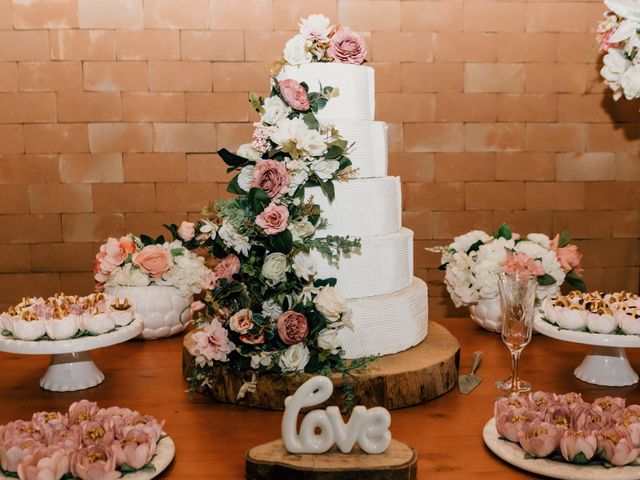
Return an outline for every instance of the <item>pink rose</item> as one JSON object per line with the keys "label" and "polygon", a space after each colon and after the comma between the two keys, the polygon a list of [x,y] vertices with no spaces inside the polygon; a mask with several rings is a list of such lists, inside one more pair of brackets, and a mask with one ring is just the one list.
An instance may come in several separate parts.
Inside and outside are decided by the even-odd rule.
{"label": "pink rose", "polygon": [[256,224],[265,231],[266,234],[273,235],[282,232],[287,228],[289,216],[289,210],[284,206],[271,203],[256,217]]}
{"label": "pink rose", "polygon": [[605,460],[614,465],[621,466],[629,464],[637,458],[640,453],[640,449],[634,447],[632,440],[628,431],[624,426],[615,426],[601,430],[597,435],[598,443],[598,448],[600,452],[600,456]]}
{"label": "pink rose", "polygon": [[74,475],[82,480],[94,480],[98,479],[105,480],[115,480],[121,478],[121,473],[116,470],[116,458],[112,449],[101,445],[95,445],[77,451],[71,458],[71,470]]}
{"label": "pink rose", "polygon": [[597,439],[595,434],[577,430],[572,430],[568,429],[565,432],[559,443],[561,454],[568,462],[574,462],[577,456],[582,454],[584,458],[578,460],[583,462],[588,461],[595,455],[597,448]]}
{"label": "pink rose", "polygon": [[195,224],[192,222],[183,221],[178,229],[178,236],[185,241],[188,241],[194,238],[195,234]]}
{"label": "pink rose", "polygon": [[307,93],[303,86],[300,83],[293,79],[286,79],[278,82],[281,94],[287,104],[294,109],[302,112],[309,110],[310,106]]}
{"label": "pink rose", "polygon": [[26,457],[23,462],[19,465],[17,470],[20,480],[59,479],[70,471],[70,459],[67,451],[54,447],[43,448]]}
{"label": "pink rose", "polygon": [[247,309],[242,309],[234,314],[229,321],[229,328],[233,331],[240,334],[245,334],[253,327],[254,323],[252,319],[252,314],[251,310]]}
{"label": "pink rose", "polygon": [[347,28],[341,28],[332,36],[329,47],[327,51],[328,56],[338,62],[358,65],[363,63],[367,52],[365,42],[361,36]]}
{"label": "pink rose", "polygon": [[158,278],[171,269],[173,265],[173,261],[171,253],[163,248],[161,245],[148,245],[138,252],[134,254],[132,260],[133,264],[137,266],[145,273],[155,278]]}
{"label": "pink rose", "polygon": [[548,456],[558,448],[562,431],[550,423],[539,420],[534,421],[524,426],[518,436],[518,440],[524,451],[535,457],[542,458]]}
{"label": "pink rose", "polygon": [[303,314],[290,310],[283,313],[277,320],[277,328],[280,339],[287,345],[292,345],[300,342],[308,335],[308,322],[306,318]]}
{"label": "pink rose", "polygon": [[192,336],[196,343],[193,353],[196,355],[196,361],[202,364],[207,364],[211,365],[213,360],[227,362],[229,354],[235,349],[235,345],[228,339],[228,332],[215,317],[211,323],[199,331],[195,332]]}
{"label": "pink rose", "polygon": [[504,272],[511,276],[521,275],[525,275],[537,277],[545,273],[539,263],[526,253],[520,252],[515,253],[508,252],[503,267]]}
{"label": "pink rose", "polygon": [[261,160],[255,166],[251,183],[251,187],[262,188],[271,199],[276,199],[283,195],[288,190],[289,184],[289,175],[284,164],[275,160]]}
{"label": "pink rose", "polygon": [[229,254],[224,258],[217,263],[213,269],[215,275],[217,280],[224,278],[231,282],[233,279],[233,275],[240,273],[240,266],[241,266],[239,258],[234,254]]}

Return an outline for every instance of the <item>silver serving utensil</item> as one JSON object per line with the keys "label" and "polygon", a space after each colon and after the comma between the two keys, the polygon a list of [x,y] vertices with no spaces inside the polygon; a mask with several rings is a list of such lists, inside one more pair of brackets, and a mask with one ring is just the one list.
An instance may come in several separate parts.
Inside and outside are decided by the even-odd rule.
{"label": "silver serving utensil", "polygon": [[475,374],[475,373],[479,366],[483,355],[482,351],[476,351],[473,355],[473,359],[471,371],[470,375],[460,375],[458,379],[458,386],[460,393],[464,394],[468,394],[478,386],[481,382],[481,378]]}

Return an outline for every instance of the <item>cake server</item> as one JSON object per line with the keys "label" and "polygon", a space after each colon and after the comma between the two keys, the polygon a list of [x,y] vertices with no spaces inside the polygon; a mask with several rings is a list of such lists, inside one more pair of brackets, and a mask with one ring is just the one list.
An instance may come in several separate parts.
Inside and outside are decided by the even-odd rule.
{"label": "cake server", "polygon": [[468,394],[478,386],[481,382],[481,378],[475,374],[475,373],[479,366],[483,355],[482,351],[477,351],[473,353],[473,358],[471,372],[469,375],[460,375],[458,379],[458,385],[460,393],[464,394]]}

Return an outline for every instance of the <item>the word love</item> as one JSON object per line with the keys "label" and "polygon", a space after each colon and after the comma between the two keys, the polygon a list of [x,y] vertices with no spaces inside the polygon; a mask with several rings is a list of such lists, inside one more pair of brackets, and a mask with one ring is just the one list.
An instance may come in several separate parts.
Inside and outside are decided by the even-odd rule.
{"label": "the word love", "polygon": [[283,443],[289,453],[311,453],[318,454],[327,452],[335,443],[343,453],[349,453],[357,441],[362,450],[369,454],[379,454],[387,450],[391,441],[391,434],[389,430],[391,419],[389,412],[384,407],[376,407],[368,409],[363,406],[356,406],[346,425],[337,406],[331,406],[323,410],[316,409],[306,414],[301,423],[299,435],[296,431],[297,419],[300,409],[324,403],[333,393],[333,384],[327,377],[317,376],[310,379],[297,389],[294,395],[285,398],[285,410],[281,428]]}

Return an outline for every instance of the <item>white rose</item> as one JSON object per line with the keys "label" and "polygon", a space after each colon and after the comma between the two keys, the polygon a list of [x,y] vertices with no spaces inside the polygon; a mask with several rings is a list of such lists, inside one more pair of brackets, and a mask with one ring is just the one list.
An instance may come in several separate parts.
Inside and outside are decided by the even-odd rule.
{"label": "white rose", "polygon": [[319,332],[317,342],[319,347],[325,350],[331,350],[333,354],[342,346],[342,344],[339,338],[338,331],[337,329],[324,329]]}
{"label": "white rose", "polygon": [[296,35],[287,42],[284,49],[283,55],[286,62],[291,65],[297,65],[309,63],[312,61],[312,56],[309,51],[310,43],[301,35]]}
{"label": "white rose", "polygon": [[304,252],[300,252],[293,257],[292,267],[297,276],[307,281],[316,274],[316,267],[315,263],[309,254]]}
{"label": "white rose", "polygon": [[290,224],[288,227],[292,234],[294,241],[298,241],[304,238],[306,238],[314,234],[316,229],[313,224],[307,220],[303,220]]}
{"label": "white rose", "polygon": [[300,30],[300,34],[306,39],[320,41],[328,41],[328,36],[331,30],[330,22],[329,18],[321,14],[311,14],[306,18],[301,20],[299,24]]}
{"label": "white rose", "polygon": [[284,351],[279,360],[279,366],[283,373],[288,372],[298,371],[302,372],[310,359],[309,351],[303,343],[298,343],[291,346]]}
{"label": "white rose", "polygon": [[326,319],[330,322],[338,321],[343,314],[350,311],[345,299],[340,295],[335,287],[327,286],[322,288],[314,300],[314,304],[319,312],[324,315]]}
{"label": "white rose", "polygon": [[237,155],[250,160],[254,161],[258,161],[261,157],[261,153],[251,147],[251,145],[247,143],[240,145],[237,151]]}
{"label": "white rose", "polygon": [[526,238],[530,241],[540,246],[545,249],[549,249],[550,247],[550,243],[551,243],[550,239],[547,235],[539,233],[530,233],[532,234],[528,234]]}
{"label": "white rose", "polygon": [[270,253],[265,259],[262,268],[262,275],[273,284],[276,284],[285,280],[288,267],[287,266],[287,256],[281,253]]}
{"label": "white rose", "polygon": [[227,246],[233,249],[238,253],[242,253],[243,255],[247,256],[251,246],[248,238],[236,231],[232,224],[225,220],[217,233]]}
{"label": "white rose", "polygon": [[274,96],[265,99],[263,107],[265,111],[262,116],[262,122],[272,125],[275,125],[281,120],[288,117],[291,112],[291,108],[283,102],[279,96]]}
{"label": "white rose", "polygon": [[263,317],[269,318],[273,320],[277,319],[283,312],[281,306],[276,303],[272,298],[262,303],[262,312]]}
{"label": "white rose", "polygon": [[620,81],[620,85],[624,93],[625,98],[628,100],[632,100],[640,96],[640,65],[634,65],[627,70],[622,76]]}
{"label": "white rose", "polygon": [[613,92],[613,96],[614,100],[618,100],[623,94],[622,88],[620,82],[623,75],[631,65],[629,61],[621,50],[612,48],[608,52],[604,57],[603,60],[604,65],[600,71],[601,75],[605,79],[605,83],[610,87]]}
{"label": "white rose", "polygon": [[243,190],[248,193],[251,188],[251,183],[253,179],[254,172],[255,166],[253,165],[248,165],[243,167],[240,172],[238,178],[238,186]]}
{"label": "white rose", "polygon": [[320,159],[316,159],[311,164],[311,170],[317,174],[320,178],[324,180],[328,180],[332,179],[333,175],[338,169],[340,165],[338,161],[334,160]]}

